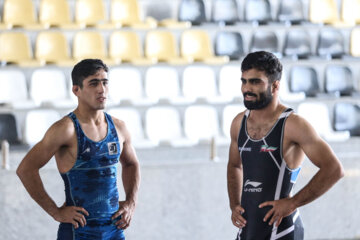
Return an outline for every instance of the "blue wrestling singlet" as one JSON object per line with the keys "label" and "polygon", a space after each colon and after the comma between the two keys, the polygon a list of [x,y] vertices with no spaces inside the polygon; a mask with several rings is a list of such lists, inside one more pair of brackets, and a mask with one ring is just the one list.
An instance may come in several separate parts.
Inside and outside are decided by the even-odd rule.
{"label": "blue wrestling singlet", "polygon": [[99,142],[95,142],[86,137],[74,113],[72,111],[68,116],[73,120],[77,135],[78,149],[77,158],[75,163],[71,170],[64,174],[61,174],[65,184],[66,206],[77,206],[82,207],[88,211],[89,216],[85,216],[87,223],[83,228],[80,224],[76,230],[71,223],[60,223],[57,240],[125,240],[123,230],[117,228],[114,223],[120,219],[111,220],[111,218],[119,208],[119,198],[117,186],[117,166],[119,161],[120,151],[120,147],[115,126],[110,115],[104,113],[107,121],[107,136]]}
{"label": "blue wrestling singlet", "polygon": [[263,219],[272,206],[260,208],[258,207],[262,202],[276,200],[288,197],[296,181],[301,168],[290,169],[284,160],[282,152],[285,121],[294,110],[287,108],[279,117],[277,121],[267,135],[260,139],[252,139],[248,134],[247,129],[247,119],[251,112],[247,110],[244,116],[238,138],[238,146],[243,166],[243,185],[241,201],[241,205],[245,210],[243,215],[247,222],[245,227],[239,230],[236,240],[303,240],[304,236],[304,231],[298,210],[283,219],[279,227],[269,226],[268,223],[271,218],[265,223]]}

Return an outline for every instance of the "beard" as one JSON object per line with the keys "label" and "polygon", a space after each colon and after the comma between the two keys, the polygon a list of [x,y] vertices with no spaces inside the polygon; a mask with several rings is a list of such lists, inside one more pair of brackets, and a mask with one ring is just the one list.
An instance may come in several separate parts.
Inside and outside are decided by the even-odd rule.
{"label": "beard", "polygon": [[[254,101],[248,101],[244,100],[244,104],[247,109],[252,110],[257,110],[262,109],[269,105],[270,102],[272,101],[273,97],[271,93],[271,86],[269,86],[266,91],[259,93],[259,99],[257,99]],[[257,95],[253,93],[249,92],[246,92],[242,95],[247,96],[245,95],[253,96],[257,97]]]}

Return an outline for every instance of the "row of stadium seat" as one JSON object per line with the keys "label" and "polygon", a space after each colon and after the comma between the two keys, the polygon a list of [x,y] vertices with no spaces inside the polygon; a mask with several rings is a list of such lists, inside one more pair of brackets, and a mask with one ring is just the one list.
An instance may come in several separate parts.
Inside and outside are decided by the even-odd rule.
{"label": "row of stadium seat", "polygon": [[[189,23],[196,24],[200,24],[208,21],[206,15],[204,0],[182,0],[179,5],[178,14],[178,18],[179,22],[173,18],[158,22],[153,18],[149,18],[145,21],[141,21],[140,10],[137,0],[112,0],[109,9],[110,14],[109,21],[106,12],[106,5],[103,0],[76,0],[75,13],[75,20],[72,21],[68,0],[41,0],[38,10],[39,14],[39,18],[36,17],[34,5],[31,0],[4,0],[3,11],[3,21],[2,28],[12,28],[18,26],[32,28],[47,28],[52,26],[68,28],[81,28],[89,26],[94,26],[110,28],[129,26],[133,27],[152,28],[159,26],[182,27],[190,27]],[[340,20],[338,8],[335,0],[310,0],[309,7],[309,21],[316,23],[326,23],[337,24]],[[211,21],[216,22],[223,22],[230,24],[240,21],[239,7],[236,0],[214,0],[212,6]],[[272,6],[269,0],[246,0],[244,8],[244,20],[248,22],[254,22],[264,23],[272,21],[271,10]],[[302,0],[282,0],[279,4],[277,19],[279,21],[297,23],[305,20],[304,8],[304,4]],[[341,11],[341,23],[352,24],[360,23],[360,1],[356,0],[342,0]]]}
{"label": "row of stadium seat", "polygon": [[[104,38],[100,31],[79,31],[75,33],[72,42],[72,54],[70,54],[70,45],[64,33],[59,31],[44,31],[37,34],[35,44],[35,51],[33,51],[27,34],[16,31],[8,31],[0,33],[0,61],[4,64],[17,64],[23,66],[36,66],[48,64],[54,64],[62,66],[71,66],[79,60],[85,58],[100,58],[104,60],[110,65],[127,62],[144,65],[155,64],[159,62],[167,62],[173,64],[187,64],[197,61],[213,64],[222,64],[232,60],[239,60],[245,53],[243,40],[240,32],[220,31],[216,33],[214,48],[207,30],[186,30],[181,33],[179,48],[175,35],[170,31],[149,31],[146,36],[143,50],[140,38],[135,31],[115,31],[110,34],[108,48]],[[317,55],[332,58],[337,58],[346,55],[344,36],[337,29],[326,28],[319,31],[319,35],[317,47]],[[289,30],[286,35],[283,54],[290,57],[305,58],[313,56],[311,42],[309,35],[305,30]],[[265,50],[275,53],[279,53],[278,39],[274,31],[262,30],[253,33],[249,51]],[[354,28],[351,33],[350,42],[350,54],[355,57],[360,57],[360,28]]]}
{"label": "row of stadium seat", "polygon": [[[144,76],[136,67],[114,67],[109,70],[109,106],[115,106],[120,104],[124,105],[147,106],[165,102],[175,105],[186,105],[201,101],[210,103],[221,104],[242,101],[241,84],[241,74],[239,65],[224,65],[219,70],[218,76],[212,67],[204,65],[190,65],[181,70],[168,66],[153,66],[146,69]],[[51,106],[55,108],[72,108],[76,106],[76,100],[71,91],[71,82],[61,69],[51,68],[40,68],[33,71],[29,80],[27,81],[25,75],[22,71],[14,69],[0,70],[0,104],[16,109],[22,109],[35,108],[41,106]],[[281,84],[280,97],[283,101],[292,102],[299,102],[304,100],[308,97],[327,98],[337,98],[341,96],[360,97],[359,84],[348,66],[336,64],[328,64],[324,71],[324,78],[321,82],[316,71],[313,67],[306,65],[294,65],[289,70],[289,74],[284,73]]]}
{"label": "row of stadium seat", "polygon": [[[151,107],[146,110],[143,115],[135,108],[128,107],[108,109],[108,113],[116,117],[125,121],[133,139],[135,147],[153,147],[164,144],[176,147],[193,146],[200,143],[207,143],[215,137],[218,145],[228,144],[230,139],[230,125],[236,114],[244,110],[244,106],[240,104],[233,104],[231,105],[226,105],[222,110],[218,110],[214,107],[210,105],[193,105],[188,107],[182,112],[177,108],[170,106],[161,106]],[[341,141],[349,139],[350,136],[360,136],[360,124],[358,120],[360,116],[360,109],[358,105],[351,103],[342,102],[334,104],[333,123],[331,123],[328,105],[321,103],[303,103],[298,106],[297,113],[309,121],[320,135],[329,141]],[[1,131],[0,140],[6,139],[12,144],[22,143],[32,145],[41,140],[45,132],[51,124],[60,119],[60,114],[56,111],[52,109],[36,109],[27,112],[21,131],[23,132],[23,136],[21,140],[18,133],[19,128],[14,113],[0,113],[0,126],[3,131]]]}

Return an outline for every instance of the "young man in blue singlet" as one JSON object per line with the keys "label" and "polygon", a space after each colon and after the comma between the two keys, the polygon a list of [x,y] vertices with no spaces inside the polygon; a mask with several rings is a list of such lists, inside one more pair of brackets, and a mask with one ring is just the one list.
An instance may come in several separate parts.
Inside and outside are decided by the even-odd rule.
{"label": "young man in blue singlet", "polygon": [[[248,54],[242,62],[242,90],[246,111],[239,113],[234,119],[231,126],[231,140],[227,172],[228,192],[232,214],[231,219],[234,225],[240,229],[236,240],[302,240],[304,236],[303,226],[297,208],[311,202],[329,190],[343,175],[343,167],[327,143],[322,140],[307,121],[279,102],[278,96],[282,71],[282,66],[278,59],[271,53],[261,51]],[[318,171],[304,188],[292,196],[291,191],[299,173],[305,155],[318,167]]]}
{"label": "young man in blue singlet", "polygon": [[[78,106],[74,111],[52,125],[48,130],[42,140],[33,147],[26,155],[17,169],[17,173],[29,194],[47,213],[60,223],[57,240],[93,240],[97,239],[110,240],[121,240],[125,239],[123,232],[129,225],[135,209],[140,179],[139,163],[131,143],[131,139],[124,122],[109,115],[103,111],[106,102],[108,90],[108,80],[107,76],[108,68],[100,59],[85,59],[74,66],[72,73],[73,93],[78,97]],[[38,170],[45,165],[54,154],[58,169],[65,184],[66,201],[63,206],[58,207],[45,190]],[[122,168],[122,180],[126,197],[125,201],[119,201],[119,197],[117,185],[117,168],[120,161]]]}

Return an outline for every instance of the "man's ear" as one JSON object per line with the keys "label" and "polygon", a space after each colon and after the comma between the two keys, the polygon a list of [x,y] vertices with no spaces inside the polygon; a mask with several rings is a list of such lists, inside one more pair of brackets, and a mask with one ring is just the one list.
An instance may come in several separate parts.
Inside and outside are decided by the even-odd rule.
{"label": "man's ear", "polygon": [[273,82],[272,85],[272,92],[277,91],[279,90],[280,86],[280,82],[281,81],[277,80]]}
{"label": "man's ear", "polygon": [[72,91],[76,97],[77,95],[78,97],[78,94],[80,90],[80,86],[76,85],[73,85],[72,87]]}

